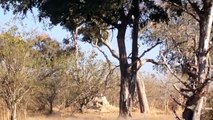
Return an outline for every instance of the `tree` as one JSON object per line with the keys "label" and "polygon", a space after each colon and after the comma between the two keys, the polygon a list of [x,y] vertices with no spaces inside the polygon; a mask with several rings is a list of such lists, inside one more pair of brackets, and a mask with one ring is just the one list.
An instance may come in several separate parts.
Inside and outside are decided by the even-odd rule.
{"label": "tree", "polygon": [[109,91],[109,86],[114,86],[114,84],[109,85],[105,85],[106,82],[112,82],[105,80],[111,78],[111,74],[108,75],[108,70],[106,66],[109,63],[105,63],[102,61],[96,60],[96,56],[97,54],[93,51],[89,52],[86,54],[79,51],[78,61],[76,61],[75,49],[68,47],[65,43],[65,46],[60,46],[58,42],[52,39],[48,35],[44,34],[42,35],[37,35],[34,39],[29,41],[31,44],[31,48],[33,48],[36,53],[34,57],[37,66],[36,69],[37,74],[36,80],[34,83],[33,93],[31,94],[32,98],[31,98],[37,111],[42,111],[48,109],[48,114],[52,114],[53,109],[56,105],[61,106],[61,108],[65,107],[70,107],[74,108],[73,111],[77,110],[83,112],[86,105],[95,97],[99,95],[105,91]]}
{"label": "tree", "polygon": [[[212,24],[213,8],[213,4],[211,0],[210,1],[206,0],[196,1],[189,0],[185,1],[171,1],[167,0],[169,1],[165,1],[170,8],[174,11],[180,15],[184,12],[193,18],[198,24],[199,30],[198,29],[199,39],[194,38],[188,41],[185,36],[183,44],[188,42],[191,47],[192,45],[192,49],[189,48],[189,46],[185,46],[187,51],[185,51],[182,43],[174,38],[171,43],[175,46],[176,50],[172,50],[165,51],[161,54],[163,60],[167,65],[168,70],[172,72],[174,76],[176,76],[180,82],[184,87],[180,89],[179,93],[185,97],[186,101],[184,105],[185,108],[182,117],[186,120],[199,120],[203,104],[203,100],[206,93],[207,87],[212,78],[209,74],[210,72],[211,61],[210,61],[209,57],[212,46],[210,42],[212,38],[211,37]],[[186,81],[178,77],[178,76],[174,71],[179,70],[184,73],[186,73],[188,77]],[[173,59],[167,62],[166,58],[171,58],[169,56],[173,56]],[[170,63],[178,65],[171,67],[167,64],[172,64]],[[182,69],[177,69],[179,65]],[[169,51],[171,52],[168,54],[166,53]],[[187,52],[191,50],[191,53]],[[165,58],[165,53],[167,56]],[[182,26],[185,27],[187,26]]]}
{"label": "tree", "polygon": [[67,67],[67,63],[66,61],[68,57],[66,56],[66,52],[62,51],[57,41],[53,40],[47,35],[43,34],[44,35],[37,35],[35,39],[29,41],[31,44],[32,48],[34,48],[36,53],[38,53],[34,57],[35,60],[37,65],[36,70],[38,75],[36,76],[36,80],[34,84],[34,87],[32,95],[34,99],[38,105],[38,109],[42,110],[47,106],[49,107],[48,111],[48,115],[53,113],[53,109],[55,102],[57,99],[60,89],[61,91],[64,85],[65,87],[65,82],[63,79],[65,71]]}
{"label": "tree", "polygon": [[[122,0],[120,1],[115,0],[97,1],[93,0],[77,1],[65,1],[67,0],[59,1],[56,0],[52,1],[49,0],[45,1],[40,1],[42,0],[34,1],[25,0],[19,1],[12,1],[4,0],[0,2],[2,6],[5,10],[9,10],[12,5],[15,13],[22,12],[26,14],[27,10],[33,7],[37,7],[39,10],[39,18],[42,19],[48,17],[53,25],[59,24],[71,31],[75,30],[79,26],[86,26],[93,27],[97,25],[98,30],[98,34],[95,34],[96,38],[99,37],[98,41],[91,40],[94,43],[101,43],[107,46],[110,50],[113,56],[118,59],[120,66],[121,81],[120,88],[120,102],[119,106],[120,110],[119,115],[126,118],[126,117],[131,116],[131,110],[132,99],[135,91],[136,81],[137,72],[139,68],[137,68],[138,54],[138,47],[137,47],[139,24],[143,28],[149,20],[152,20],[158,22],[162,19],[168,19],[163,9],[157,5],[152,1],[133,0],[131,1]],[[118,30],[117,39],[119,55],[115,54],[114,50],[102,39],[103,36],[103,32],[111,29],[115,29],[114,28]],[[132,63],[129,63],[126,48],[125,37],[126,31],[128,26],[133,27],[133,33],[132,38],[133,42],[132,55]],[[153,62],[150,60],[144,60],[148,62]],[[137,90],[142,90],[141,88]]]}
{"label": "tree", "polygon": [[22,37],[18,36],[17,28],[14,26],[15,27],[11,27],[8,31],[4,31],[6,32],[0,34],[0,57],[1,55],[0,64],[1,68],[0,73],[0,88],[1,86],[0,92],[0,96],[4,101],[9,111],[9,119],[12,120],[16,120],[17,118],[17,108],[21,103],[22,100],[31,92],[32,88],[32,84],[35,78],[34,74],[33,65],[31,62],[32,58],[31,54],[33,53],[30,48],[29,45]]}
{"label": "tree", "polygon": [[[105,93],[103,92],[113,88],[109,88],[110,85],[106,85],[108,84],[106,83],[111,81],[105,81],[111,77],[111,75],[106,73],[108,73],[107,64],[109,64],[102,61],[96,60],[95,61],[97,54],[93,51],[87,56],[88,55],[83,55],[79,58],[78,65],[80,66],[73,66],[74,63],[75,65],[75,61],[72,61],[72,64],[70,64],[66,72],[66,81],[70,84],[66,86],[65,99],[65,107],[72,106],[73,108],[73,106],[81,112],[84,112],[84,108],[86,107],[88,103],[92,101],[93,98],[98,96],[99,95]],[[71,63],[71,60],[68,62]]]}

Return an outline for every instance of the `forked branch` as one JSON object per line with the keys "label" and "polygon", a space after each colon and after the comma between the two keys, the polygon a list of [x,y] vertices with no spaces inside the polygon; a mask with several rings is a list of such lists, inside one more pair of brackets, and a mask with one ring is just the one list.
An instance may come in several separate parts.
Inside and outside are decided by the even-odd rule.
{"label": "forked branch", "polygon": [[144,51],[139,57],[140,58],[142,58],[146,53],[150,51],[158,45],[162,43],[163,42],[158,39],[156,43],[152,46]]}
{"label": "forked branch", "polygon": [[183,93],[179,90],[175,84],[173,84],[174,89],[180,94],[184,97],[187,98],[189,98],[189,96]]}
{"label": "forked branch", "polygon": [[163,60],[164,65],[165,65],[171,74],[181,83],[185,86],[188,87],[188,85],[185,85],[187,84],[183,81],[182,80],[171,68],[166,59],[164,55],[162,53],[160,54]]}
{"label": "forked branch", "polygon": [[113,57],[117,59],[118,61],[120,59],[118,55],[117,55],[115,50],[113,50],[113,48],[105,41],[101,39],[101,41],[109,50]]}
{"label": "forked branch", "polygon": [[92,47],[94,47],[98,49],[104,56],[107,61],[108,64],[112,63],[111,62],[108,57],[104,51],[100,49],[101,48],[96,45],[92,43],[92,45],[91,43]]}

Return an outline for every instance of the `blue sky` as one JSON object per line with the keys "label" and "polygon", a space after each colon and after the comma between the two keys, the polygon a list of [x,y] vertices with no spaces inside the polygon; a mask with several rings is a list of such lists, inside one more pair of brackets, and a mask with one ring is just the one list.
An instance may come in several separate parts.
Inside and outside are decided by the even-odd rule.
{"label": "blue sky", "polygon": [[[18,20],[14,21],[14,17],[20,17],[20,15],[13,15],[12,12],[7,12],[5,15],[3,9],[0,8],[0,29],[3,27],[5,27],[5,23],[12,21],[12,23],[20,27],[22,26],[19,24],[23,24],[27,27],[24,28],[25,32],[27,30],[31,31],[34,30],[38,31],[38,33],[47,33],[51,38],[55,39],[60,42],[62,42],[63,38],[66,38],[70,36],[70,33],[66,30],[64,29],[60,26],[59,25],[55,26],[51,29],[50,30],[47,24],[48,24],[48,20],[46,20],[45,24],[43,23],[39,23],[38,19],[36,17],[37,12],[35,9],[32,15],[32,13],[28,13],[26,17],[22,20],[20,21]],[[91,45],[87,43],[79,42],[79,45],[82,51],[87,52],[92,50],[93,49],[94,49]],[[144,58],[151,58],[155,59],[158,53],[159,49],[159,47],[157,47],[145,55]],[[153,69],[152,64],[148,63],[147,63],[142,67],[141,71],[154,73]],[[118,51],[117,47],[116,36],[116,32],[114,32],[113,35],[113,37],[110,37],[110,41],[112,38],[111,44],[112,48],[113,48],[117,51]],[[106,47],[101,47],[102,50],[105,51],[109,58],[111,60],[115,63],[118,64],[118,61],[114,58],[112,57],[110,53]],[[128,55],[131,51],[131,43],[130,39],[127,39],[126,42],[126,46],[128,53]],[[139,53],[142,53],[145,49],[149,48],[146,46],[142,46],[142,44],[139,50]],[[98,58],[101,59],[105,59],[102,53],[98,52]],[[126,36],[126,38],[131,38],[131,35],[129,30],[128,29]]]}

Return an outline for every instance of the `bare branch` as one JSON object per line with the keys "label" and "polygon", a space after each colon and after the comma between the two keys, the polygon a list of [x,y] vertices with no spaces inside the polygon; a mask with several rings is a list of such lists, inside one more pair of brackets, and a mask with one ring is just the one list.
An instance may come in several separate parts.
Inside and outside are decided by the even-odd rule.
{"label": "bare branch", "polygon": [[17,98],[16,103],[20,103],[20,102],[23,98],[25,95],[26,94],[31,90],[31,87],[29,87],[23,92],[25,93],[21,93],[23,94]]}
{"label": "bare branch", "polygon": [[184,94],[179,90],[175,84],[173,84],[174,89],[180,94],[184,97],[187,98],[189,98],[189,96],[185,94]]}
{"label": "bare branch", "polygon": [[166,59],[164,55],[161,53],[161,56],[163,60],[164,64],[172,75],[181,83],[185,86],[188,87],[188,85],[183,81],[182,80],[171,68]]}
{"label": "bare branch", "polygon": [[176,48],[180,49],[180,45],[184,44],[185,43],[189,41],[187,40],[179,42],[176,42],[174,38],[172,36],[172,41],[175,47],[178,47]]}
{"label": "bare branch", "polygon": [[172,110],[174,114],[176,119],[179,120],[183,120],[177,115],[177,111],[176,113],[175,109]]}
{"label": "bare branch", "polygon": [[213,77],[209,78],[206,78],[204,82],[196,89],[201,90],[205,87],[212,81],[213,81]]}
{"label": "bare branch", "polygon": [[127,58],[130,59],[131,59],[132,53],[130,53]]}
{"label": "bare branch", "polygon": [[197,44],[197,40],[196,42],[197,38],[197,35],[194,40],[193,38],[193,44],[194,44],[193,48],[194,52],[196,52]]}
{"label": "bare branch", "polygon": [[156,65],[164,65],[164,63],[155,61],[154,59],[146,59],[146,62],[149,62]]}
{"label": "bare branch", "polygon": [[174,101],[176,103],[181,106],[185,107],[186,106],[182,104],[175,99],[175,96],[174,98],[171,94],[170,96]]}
{"label": "bare branch", "polygon": [[[140,60],[139,58],[140,62],[139,60],[139,65],[137,66],[137,70],[139,70],[147,61],[147,59]],[[136,62],[137,62],[137,61],[136,60]],[[132,62],[132,64],[133,64],[133,63]],[[134,64],[135,64],[135,63],[134,62]]]}
{"label": "bare branch", "polygon": [[114,58],[115,57],[118,61],[120,59],[118,55],[116,54],[115,50],[112,49],[112,48],[108,43],[101,39],[101,42],[108,48]]}
{"label": "bare branch", "polygon": [[137,66],[137,71],[147,62],[149,62],[156,65],[163,65],[163,63],[162,62],[158,62],[153,59],[146,59],[140,60],[142,59],[137,59],[136,61],[130,64],[129,63],[129,67],[133,66],[133,65],[138,63],[139,61],[139,64]]}
{"label": "bare branch", "polygon": [[146,53],[150,51],[158,45],[162,43],[160,40],[156,40],[158,41],[152,46],[143,52],[139,57],[140,58],[142,58]]}
{"label": "bare branch", "polygon": [[107,83],[111,74],[113,73],[115,69],[119,67],[121,65],[117,65],[119,66],[116,66],[112,69],[110,71],[106,77],[106,80],[104,81],[105,83],[105,88],[107,85]]}
{"label": "bare branch", "polygon": [[207,54],[213,49],[213,45],[211,45],[208,49],[205,54]]}
{"label": "bare branch", "polygon": [[93,43],[91,45],[99,50],[104,56],[107,61],[108,64],[112,63],[111,62],[108,57],[104,51],[100,49],[100,46],[99,48],[96,44],[95,46]]}

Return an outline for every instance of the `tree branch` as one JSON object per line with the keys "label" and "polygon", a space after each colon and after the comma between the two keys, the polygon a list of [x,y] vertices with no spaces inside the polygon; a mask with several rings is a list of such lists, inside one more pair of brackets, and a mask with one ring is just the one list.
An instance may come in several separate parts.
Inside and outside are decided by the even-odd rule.
{"label": "tree branch", "polygon": [[[172,75],[181,83],[185,86],[188,87],[189,87],[183,80],[182,82],[182,80],[170,67],[170,66],[167,61],[164,55],[161,53],[161,56],[163,60],[164,64]],[[190,89],[191,89],[192,88],[190,88]]]}
{"label": "tree branch", "polygon": [[112,69],[110,70],[106,77],[106,80],[104,81],[105,83],[105,87],[107,87],[107,83],[109,79],[110,75],[112,75],[115,69],[121,66],[119,65],[116,66]]}
{"label": "tree branch", "polygon": [[25,95],[26,94],[30,91],[32,87],[27,88],[24,92],[25,93],[21,93],[23,94],[16,99],[16,103],[20,103],[23,98]]}
{"label": "tree branch", "polygon": [[213,48],[213,45],[211,45],[208,49],[205,54],[207,55]]}
{"label": "tree branch", "polygon": [[129,66],[130,67],[137,63],[138,61],[139,63],[137,67],[137,71],[147,62],[149,62],[156,65],[163,65],[163,63],[162,62],[158,62],[153,59],[145,59],[141,60],[140,59],[136,60],[133,64],[132,62]]}
{"label": "tree branch", "polygon": [[96,45],[92,43],[91,44],[91,45],[99,50],[104,56],[107,61],[107,63],[110,63],[111,62],[108,57],[104,51],[100,49],[101,48]]}
{"label": "tree branch", "polygon": [[180,45],[183,44],[187,42],[187,40],[179,42],[176,42],[174,38],[172,36],[171,40],[172,38],[172,43],[174,46],[174,48],[177,48],[179,53],[183,56],[182,54],[183,52],[181,49]]}
{"label": "tree branch", "polygon": [[172,110],[177,120],[183,120],[176,114],[178,113],[174,110],[176,109],[174,109]]}
{"label": "tree branch", "polygon": [[101,42],[108,48],[114,58],[115,57],[118,61],[120,59],[118,55],[116,54],[115,50],[112,49],[112,48],[108,43],[101,39]]}
{"label": "tree branch", "polygon": [[200,21],[199,18],[195,17],[197,16],[193,14],[194,13],[188,12],[190,11],[186,8],[182,6],[176,4],[168,0],[166,0],[167,3],[178,8],[182,10],[186,13],[193,17],[195,20],[199,22]]}
{"label": "tree branch", "polygon": [[213,77],[209,78],[206,78],[204,82],[196,89],[201,90],[206,86],[212,81],[213,81]]}
{"label": "tree branch", "polygon": [[194,43],[193,48],[194,52],[196,53],[197,43],[197,34],[193,40],[193,45]]}
{"label": "tree branch", "polygon": [[187,0],[193,9],[197,14],[199,17],[200,15],[200,10],[198,5],[196,5],[198,4],[191,1],[192,0]]}
{"label": "tree branch", "polygon": [[111,21],[113,20],[111,20],[106,17],[102,17],[102,20],[106,22],[106,23],[115,27],[116,28],[118,28],[119,25],[117,23],[113,22]]}
{"label": "tree branch", "polygon": [[180,49],[180,45],[188,42],[188,40],[183,41],[179,42],[176,42],[174,38],[172,36],[172,41],[175,46],[179,48],[177,49]]}
{"label": "tree branch", "polygon": [[185,105],[184,105],[179,102],[171,95],[170,96],[174,101],[176,103],[181,106],[185,107]]}
{"label": "tree branch", "polygon": [[152,46],[144,51],[139,57],[140,58],[142,58],[146,53],[150,51],[158,45],[162,43],[159,39],[158,39],[156,43]]}
{"label": "tree branch", "polygon": [[184,97],[187,98],[189,98],[189,96],[185,94],[184,94],[179,90],[175,84],[173,84],[174,89],[180,94]]}

